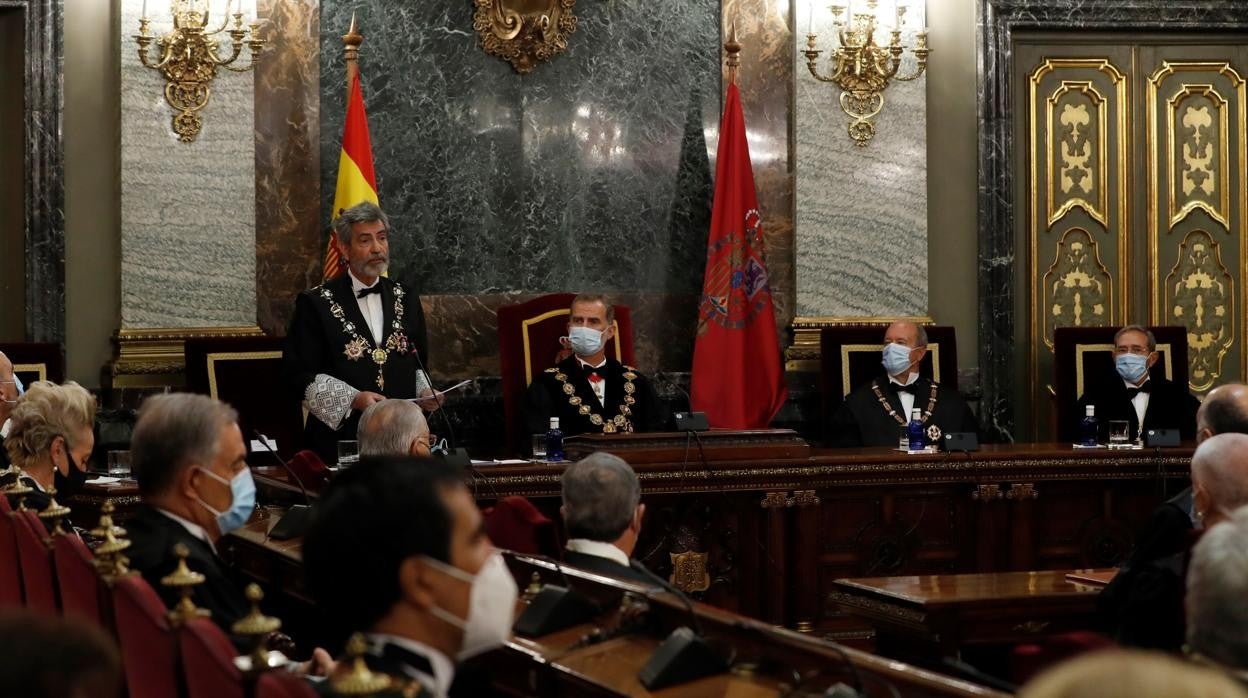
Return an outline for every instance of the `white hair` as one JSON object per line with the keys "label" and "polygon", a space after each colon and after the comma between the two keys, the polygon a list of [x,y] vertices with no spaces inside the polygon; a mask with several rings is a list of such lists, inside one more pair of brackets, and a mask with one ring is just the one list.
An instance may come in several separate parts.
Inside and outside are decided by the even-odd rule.
{"label": "white hair", "polygon": [[370,405],[362,414],[358,425],[357,436],[359,443],[359,452],[361,456],[387,456],[408,455],[413,442],[429,433],[427,421],[420,407],[407,400],[387,399]]}
{"label": "white hair", "polygon": [[1187,577],[1187,642],[1191,650],[1222,665],[1236,669],[1248,669],[1248,603],[1244,603],[1248,595],[1248,506],[1233,512],[1229,518],[1206,531],[1194,549]]}

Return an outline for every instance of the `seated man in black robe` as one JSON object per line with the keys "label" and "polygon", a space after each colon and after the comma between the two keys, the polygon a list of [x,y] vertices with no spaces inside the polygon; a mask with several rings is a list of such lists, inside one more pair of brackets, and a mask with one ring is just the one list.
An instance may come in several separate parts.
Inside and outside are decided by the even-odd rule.
{"label": "seated man in black robe", "polygon": [[133,518],[124,523],[133,544],[126,552],[131,564],[171,608],[180,598],[179,590],[161,585],[161,579],[174,571],[178,563],[173,547],[181,542],[189,551],[187,567],[204,575],[204,583],[194,587],[192,598],[196,605],[211,612],[211,619],[229,634],[233,623],[246,615],[250,606],[243,593],[244,584],[217,554],[221,537],[245,523],[255,507],[255,487],[245,458],[247,454],[235,409],[203,395],[171,394],[149,397],[142,406],[133,433],[131,447],[132,470],[144,502]]}
{"label": "seated man in black robe", "polygon": [[605,452],[598,452],[568,466],[562,477],[562,503],[561,510],[570,538],[564,558],[568,565],[597,573],[630,581],[651,584],[653,579],[634,567],[630,558],[637,543],[646,506],[640,502],[640,485],[634,470],[621,458]]}
{"label": "seated man in black robe", "polygon": [[1103,377],[1087,389],[1079,401],[1075,416],[1082,421],[1087,405],[1093,405],[1098,423],[1100,443],[1108,442],[1110,420],[1129,422],[1129,438],[1135,441],[1144,430],[1160,428],[1179,429],[1183,440],[1193,440],[1196,434],[1196,413],[1200,403],[1189,391],[1187,385],[1180,385],[1166,379],[1150,377],[1150,370],[1158,359],[1155,336],[1141,326],[1129,325],[1119,329],[1114,338],[1115,374]]}
{"label": "seated man in black robe", "polygon": [[585,433],[600,434],[659,431],[667,427],[668,417],[649,380],[635,369],[606,356],[607,342],[615,336],[614,310],[601,295],[581,294],[572,301],[565,344],[574,354],[534,378],[527,391],[525,402],[525,423],[530,434],[546,433],[550,418],[558,416],[560,429],[566,437]]}
{"label": "seated man in black robe", "polygon": [[918,368],[927,351],[927,333],[922,327],[912,322],[895,322],[886,329],[882,356],[883,374],[853,391],[833,416],[830,427],[830,445],[835,447],[898,446],[900,434],[908,426],[913,409],[917,409],[930,441],[945,433],[977,432],[977,422],[967,403],[958,392],[920,375]]}

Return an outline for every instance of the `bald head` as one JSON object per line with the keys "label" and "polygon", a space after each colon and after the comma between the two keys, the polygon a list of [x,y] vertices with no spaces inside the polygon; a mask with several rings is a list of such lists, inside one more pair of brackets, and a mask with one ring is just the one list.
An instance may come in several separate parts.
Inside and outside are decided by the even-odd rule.
{"label": "bald head", "polygon": [[1191,474],[1196,513],[1203,520],[1206,527],[1211,526],[1239,507],[1248,505],[1248,434],[1228,433],[1211,436],[1203,441],[1197,449],[1192,459]]}
{"label": "bald head", "polygon": [[405,455],[430,456],[429,429],[422,410],[409,400],[387,399],[370,405],[361,416],[358,428],[359,451],[362,456],[401,456]]}
{"label": "bald head", "polygon": [[1248,385],[1240,383],[1230,383],[1214,388],[1206,397],[1197,412],[1197,442],[1201,443],[1210,436],[1229,433],[1248,433]]}

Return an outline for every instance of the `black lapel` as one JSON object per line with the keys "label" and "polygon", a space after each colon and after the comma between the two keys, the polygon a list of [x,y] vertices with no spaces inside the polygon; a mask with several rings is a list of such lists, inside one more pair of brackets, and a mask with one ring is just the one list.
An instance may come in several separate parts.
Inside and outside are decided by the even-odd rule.
{"label": "black lapel", "polygon": [[[898,415],[902,415],[903,420],[907,423],[909,422],[909,415],[904,413],[904,408],[896,391],[892,388],[892,384],[888,377],[884,376],[877,379],[877,384],[880,390],[894,410]],[[916,405],[918,400],[916,395]],[[883,406],[879,409],[883,410]]]}
{"label": "black lapel", "polygon": [[[599,402],[588,380],[588,370],[581,367],[578,357],[574,355],[565,361],[566,366],[562,370],[568,377],[568,381],[574,388],[576,396],[580,397],[583,404],[588,405],[592,413],[602,414],[606,418],[605,409]],[[567,400],[568,396],[564,394],[562,399]]]}
{"label": "black lapel", "polygon": [[[343,309],[347,320],[355,325],[357,334],[364,339],[371,347],[376,348],[368,324],[359,308],[358,301],[352,292],[352,282],[349,273],[344,272],[341,276],[331,281],[328,285],[338,303]],[[331,316],[331,322],[338,323],[338,331],[343,332],[341,322]],[[335,288],[332,284],[338,284]]]}
{"label": "black lapel", "polygon": [[387,278],[383,277],[378,280],[382,285],[383,325],[381,329],[381,338],[384,345],[388,336],[395,331],[392,326],[396,317],[394,310],[394,304],[395,300],[394,289],[395,283]]}

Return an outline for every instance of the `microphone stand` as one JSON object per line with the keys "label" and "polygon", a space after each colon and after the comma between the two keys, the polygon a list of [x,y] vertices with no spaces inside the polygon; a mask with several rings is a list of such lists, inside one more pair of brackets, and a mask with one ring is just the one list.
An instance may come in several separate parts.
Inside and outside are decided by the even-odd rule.
{"label": "microphone stand", "polygon": [[252,432],[259,440],[264,449],[287,474],[298,488],[304,500],[304,504],[291,505],[287,511],[272,528],[267,535],[270,539],[282,541],[301,536],[307,528],[311,505],[310,497],[302,481],[294,471],[269,444],[268,438],[257,429]]}

